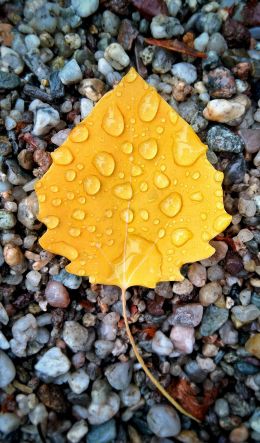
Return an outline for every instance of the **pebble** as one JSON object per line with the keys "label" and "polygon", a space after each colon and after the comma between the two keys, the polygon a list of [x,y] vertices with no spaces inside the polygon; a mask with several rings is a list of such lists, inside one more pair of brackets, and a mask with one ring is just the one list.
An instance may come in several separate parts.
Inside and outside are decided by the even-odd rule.
{"label": "pebble", "polygon": [[220,399],[217,399],[214,405],[214,410],[217,415],[219,418],[223,418],[229,415],[230,412],[229,405],[226,399],[222,398],[218,398]]}
{"label": "pebble", "polygon": [[209,12],[207,13],[200,13],[197,18],[196,23],[195,21],[196,29],[200,32],[206,32],[210,34],[210,35],[219,31],[221,27],[222,22],[220,16],[213,12]]}
{"label": "pebble", "polygon": [[5,350],[9,349],[10,347],[8,340],[6,338],[1,330],[0,331],[0,349]]}
{"label": "pebble", "polygon": [[49,133],[51,129],[56,127],[59,124],[60,120],[59,112],[47,104],[38,99],[32,101],[28,109],[34,113],[34,123],[33,134],[37,136],[41,136]]}
{"label": "pebble", "polygon": [[104,94],[105,90],[104,91],[105,86],[104,82],[102,80],[95,78],[91,78],[89,79],[85,79],[81,81],[79,88],[79,93],[84,96],[88,98],[90,100],[95,102],[99,100],[102,96]]}
{"label": "pebble", "polygon": [[225,174],[224,179],[224,185],[227,186],[234,185],[232,184],[242,183],[246,172],[246,163],[243,156],[238,156],[228,164],[225,169],[224,174]]}
{"label": "pebble", "polygon": [[11,73],[0,70],[0,89],[5,90],[12,90],[20,86],[20,78],[15,73]]}
{"label": "pebble", "polygon": [[86,443],[109,443],[115,439],[117,435],[116,424],[115,420],[113,419],[111,420],[110,420],[105,423],[98,426],[92,426],[92,427],[87,437]]}
{"label": "pebble", "polygon": [[63,285],[63,284],[57,281],[49,281],[45,289],[45,294],[44,294],[49,305],[53,307],[60,308],[66,308],[70,303],[70,298],[69,294],[67,290]]}
{"label": "pebble", "polygon": [[68,85],[75,84],[81,81],[83,77],[81,70],[76,60],[74,58],[65,64],[65,65],[62,69],[59,74],[61,82],[65,85]]}
{"label": "pebble", "polygon": [[80,420],[76,422],[75,422],[68,432],[67,434],[67,438],[70,443],[79,443],[88,432],[88,426],[86,421],[84,420]]}
{"label": "pebble", "polygon": [[0,323],[4,324],[2,325],[7,325],[9,321],[9,317],[7,313],[5,308],[4,307],[0,301]]}
{"label": "pebble", "polygon": [[53,347],[46,352],[39,360],[36,364],[35,368],[41,375],[54,378],[67,373],[69,370],[71,365],[69,360],[61,351],[59,347]]}
{"label": "pebble", "polygon": [[75,290],[79,288],[82,282],[82,278],[80,277],[67,272],[65,269],[62,269],[57,275],[53,276],[53,280],[55,281],[59,281],[60,282],[69,289]]}
{"label": "pebble", "polygon": [[220,280],[224,278],[224,271],[222,267],[218,265],[214,265],[210,267],[209,267],[207,271],[207,274],[208,280],[213,281],[215,281]]}
{"label": "pebble", "polygon": [[229,435],[229,439],[231,443],[242,443],[247,441],[249,436],[249,432],[246,426],[242,425],[232,430]]}
{"label": "pebble", "polygon": [[181,63],[174,64],[171,70],[172,75],[175,76],[181,80],[185,81],[187,84],[191,84],[195,82],[197,79],[197,71],[195,66],[190,63],[184,62],[179,62]]}
{"label": "pebble", "polygon": [[257,407],[254,412],[251,418],[250,419],[250,426],[255,432],[260,433],[260,407]]}
{"label": "pebble", "polygon": [[260,310],[254,305],[250,304],[246,306],[234,306],[231,310],[236,319],[240,321],[241,323],[246,324],[251,322],[258,318],[260,314]]}
{"label": "pebble", "polygon": [[210,51],[214,51],[216,54],[221,55],[228,49],[227,44],[224,37],[218,32],[216,32],[211,35],[208,42],[207,49],[208,53]]}
{"label": "pebble", "polygon": [[69,374],[68,381],[68,383],[72,391],[76,394],[80,394],[85,391],[88,387],[89,386],[90,378],[89,376],[84,369],[81,368],[74,372]]}
{"label": "pebble", "polygon": [[98,71],[103,75],[106,77],[110,72],[113,72],[113,68],[112,67],[107,61],[105,58],[101,57],[98,61]]}
{"label": "pebble", "polygon": [[150,26],[151,32],[153,38],[160,39],[164,38],[169,39],[175,36],[178,36],[183,34],[184,33],[184,29],[182,25],[180,24],[179,20],[174,17],[170,17],[165,15],[160,14],[162,15],[157,15],[153,18]]}
{"label": "pebble", "polygon": [[210,149],[216,152],[229,152],[238,154],[242,152],[244,148],[244,144],[242,138],[237,135],[227,128],[221,125],[213,126],[209,129],[207,135],[207,143]]}
{"label": "pebble", "polygon": [[181,282],[178,282],[173,284],[173,289],[172,289],[174,293],[181,296],[182,295],[188,295],[192,292],[193,288],[193,286],[191,282],[187,279],[185,279]]}
{"label": "pebble", "polygon": [[222,289],[221,285],[217,282],[210,282],[200,289],[199,294],[199,300],[203,307],[204,306],[208,306],[216,301],[222,294]]}
{"label": "pebble", "polygon": [[6,413],[0,414],[0,432],[4,434],[5,435],[7,435],[13,432],[19,428],[20,424],[20,418],[14,413],[4,412]]}
{"label": "pebble", "polygon": [[206,50],[209,40],[209,34],[206,32],[204,32],[198,36],[194,41],[194,49],[198,51],[203,52]]}
{"label": "pebble", "polygon": [[35,339],[37,334],[37,323],[35,317],[31,314],[30,313],[15,321],[12,327],[12,330],[13,338],[19,342],[24,343],[26,343]]}
{"label": "pebble", "polygon": [[104,379],[100,380],[100,379],[95,381],[93,384],[91,395],[92,400],[88,408],[88,420],[90,424],[95,425],[99,425],[104,423],[112,418],[118,412],[120,405],[120,398],[116,393],[112,392],[110,387]]}
{"label": "pebble", "polygon": [[135,385],[134,384],[130,384],[127,388],[120,391],[120,397],[123,404],[123,405],[127,407],[131,407],[135,405],[140,401],[141,397],[140,389]]}
{"label": "pebble", "polygon": [[132,364],[129,360],[128,362],[119,362],[111,365],[107,367],[105,371],[105,375],[107,379],[110,384],[114,389],[121,390],[126,389],[129,385],[131,381],[132,375]]}
{"label": "pebble", "polygon": [[171,354],[173,350],[173,345],[171,341],[165,334],[160,331],[156,331],[156,332],[152,340],[152,350],[158,355],[164,356]]}
{"label": "pebble", "polygon": [[34,409],[33,410],[29,412],[29,418],[32,424],[35,426],[39,425],[40,423],[44,423],[48,417],[48,413],[45,407],[41,402],[40,404],[36,405]]}
{"label": "pebble", "polygon": [[117,324],[119,320],[119,316],[116,312],[111,312],[104,317],[101,323],[99,332],[102,339],[112,341],[116,339],[117,333]]}
{"label": "pebble", "polygon": [[204,74],[203,80],[211,97],[218,98],[229,98],[233,96],[237,91],[235,79],[233,75],[230,70],[224,67],[218,67]]}
{"label": "pebble", "polygon": [[2,209],[0,209],[0,230],[10,229],[14,227],[16,223],[16,219],[13,213],[7,212],[6,210]]}
{"label": "pebble", "polygon": [[104,32],[108,33],[112,36],[117,36],[119,28],[121,22],[119,17],[112,12],[108,10],[106,10],[103,12],[102,19],[102,23]]}
{"label": "pebble", "polygon": [[256,333],[249,338],[245,344],[245,347],[246,351],[253,355],[259,359],[260,359],[260,333]]}
{"label": "pebble", "polygon": [[174,346],[174,350],[176,350],[181,353],[185,354],[189,354],[192,353],[194,344],[195,342],[195,332],[193,327],[185,326],[178,324],[174,326],[173,327],[170,334],[171,341],[172,341]]}
{"label": "pebble", "polygon": [[200,328],[200,334],[203,336],[208,336],[212,335],[227,321],[229,314],[228,310],[224,308],[220,308],[216,306],[212,305],[210,305],[206,310],[204,315],[202,321]]}
{"label": "pebble", "polygon": [[260,148],[260,144],[259,129],[240,129],[238,132],[239,134],[242,138],[244,142],[246,151],[250,153],[254,153],[258,152]]}
{"label": "pebble", "polygon": [[201,287],[205,285],[206,279],[206,268],[199,263],[193,263],[189,268],[188,273],[188,277],[192,284],[197,287]]}
{"label": "pebble", "polygon": [[93,101],[87,98],[82,98],[80,101],[80,105],[81,119],[83,119],[87,117],[91,112],[94,106]]}
{"label": "pebble", "polygon": [[229,345],[236,345],[238,341],[238,332],[234,327],[232,322],[228,320],[219,330],[219,334],[224,344]]}
{"label": "pebble", "polygon": [[51,137],[51,142],[56,145],[59,146],[63,144],[66,140],[67,139],[69,134],[71,130],[68,128],[59,131]]}
{"label": "pebble", "polygon": [[201,370],[207,372],[205,373],[210,373],[214,371],[216,369],[216,365],[212,359],[210,358],[203,358],[198,355],[196,358],[196,360]]}
{"label": "pebble", "polygon": [[89,344],[89,335],[88,330],[77,322],[75,321],[67,321],[64,323],[63,334],[63,339],[67,345],[73,352],[86,351],[88,350]]}
{"label": "pebble", "polygon": [[178,305],[173,307],[173,314],[171,314],[168,318],[168,322],[170,325],[174,325],[179,324],[183,326],[190,326],[194,327],[198,326],[201,321],[203,313],[203,307],[198,303],[191,303],[182,306],[178,306]]}
{"label": "pebble", "polygon": [[233,122],[238,120],[242,118],[246,112],[246,108],[244,104],[231,99],[230,100],[222,99],[214,99],[209,102],[203,111],[203,116],[207,119],[212,121],[216,121],[221,123],[225,123],[233,125]]}
{"label": "pebble", "polygon": [[242,216],[249,217],[253,217],[256,213],[256,204],[254,200],[249,200],[251,199],[247,198],[240,197],[238,201],[238,208],[239,212]]}
{"label": "pebble", "polygon": [[11,383],[14,379],[16,374],[16,370],[14,365],[12,361],[6,353],[1,350],[0,351],[0,388],[4,388]]}
{"label": "pebble", "polygon": [[88,17],[96,12],[99,6],[99,0],[88,0],[87,2],[84,0],[71,0],[71,5],[72,7],[75,11],[78,16],[81,17],[85,18]]}
{"label": "pebble", "polygon": [[111,66],[115,69],[120,71],[127,67],[129,65],[130,61],[129,57],[123,48],[119,43],[112,43],[105,49],[104,56],[104,57]]}
{"label": "pebble", "polygon": [[164,438],[165,437],[173,437],[179,434],[181,429],[181,425],[179,417],[176,411],[173,407],[169,405],[160,404],[156,405],[156,404],[149,409],[147,416],[147,423],[150,430],[158,437]]}
{"label": "pebble", "polygon": [[215,253],[210,257],[201,261],[202,264],[207,267],[212,266],[217,264],[224,259],[226,255],[228,250],[228,246],[225,242],[221,241],[216,241],[212,240],[214,241],[210,241],[210,245],[215,249]]}
{"label": "pebble", "polygon": [[35,192],[32,192],[29,196],[24,198],[19,202],[18,206],[18,210],[17,217],[20,222],[21,223],[26,227],[29,229],[33,229],[35,228],[35,224],[36,218],[38,211],[38,201]]}
{"label": "pebble", "polygon": [[24,185],[30,180],[30,176],[18,165],[16,161],[12,159],[9,159],[5,161],[8,169],[7,172],[7,177],[9,182],[14,185]]}
{"label": "pebble", "polygon": [[7,243],[4,247],[3,252],[4,258],[6,263],[11,267],[19,264],[23,261],[24,257],[20,248],[17,246],[10,243]]}

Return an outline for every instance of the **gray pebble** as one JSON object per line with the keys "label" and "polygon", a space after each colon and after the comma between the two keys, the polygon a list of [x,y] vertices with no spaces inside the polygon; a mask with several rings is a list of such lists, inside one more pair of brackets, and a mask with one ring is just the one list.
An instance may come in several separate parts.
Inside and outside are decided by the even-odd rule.
{"label": "gray pebble", "polygon": [[216,306],[212,305],[207,308],[203,317],[201,326],[200,328],[200,332],[202,336],[209,336],[213,334],[215,332],[227,321],[229,314],[228,310],[224,308],[220,308]]}
{"label": "gray pebble", "polygon": [[10,229],[14,227],[16,223],[16,219],[13,213],[8,212],[3,209],[0,209],[0,230],[3,229]]}
{"label": "gray pebble", "polygon": [[125,389],[129,386],[132,376],[132,364],[129,360],[128,362],[119,362],[108,366],[105,372],[108,381],[113,388],[119,390]]}
{"label": "gray pebble", "polygon": [[99,0],[87,0],[89,1],[83,0],[71,0],[71,5],[72,7],[75,11],[78,16],[83,17],[88,17],[93,14],[95,13],[99,6]]}
{"label": "gray pebble", "polygon": [[194,83],[197,79],[197,74],[196,67],[190,63],[184,62],[179,62],[181,63],[174,64],[171,70],[172,74],[178,78],[185,81],[186,83],[190,84]]}
{"label": "gray pebble", "polygon": [[174,36],[178,36],[183,34],[184,33],[184,29],[182,25],[180,24],[179,20],[173,17],[169,17],[164,15],[158,15],[154,17],[153,18],[150,27],[152,36],[157,39],[165,38],[168,39],[172,38]]}
{"label": "gray pebble", "polygon": [[70,289],[78,289],[80,286],[82,282],[82,278],[73,274],[69,273],[64,269],[62,269],[57,275],[53,276],[53,280],[61,282],[63,285]]}
{"label": "gray pebble", "polygon": [[81,81],[83,77],[81,70],[76,60],[74,59],[73,59],[68,62],[65,65],[59,74],[61,82],[65,85],[69,85],[77,83]]}
{"label": "gray pebble", "polygon": [[[0,388],[5,388],[8,384],[12,382],[15,377],[16,373],[15,367],[12,361],[6,353],[1,350],[0,351]],[[1,424],[0,426],[0,431],[1,429]]]}
{"label": "gray pebble", "polygon": [[52,377],[57,377],[66,373],[69,371],[71,364],[69,360],[61,351],[59,347],[53,347],[46,352],[39,360],[35,365],[35,369],[41,374],[45,376]]}
{"label": "gray pebble", "polygon": [[217,126],[212,126],[209,130],[207,134],[207,143],[210,149],[216,152],[225,152],[240,153],[244,150],[244,145],[243,140],[239,136],[235,134],[230,130],[222,125],[215,125]]}
{"label": "gray pebble", "polygon": [[119,28],[121,22],[118,16],[116,15],[112,12],[108,10],[105,10],[102,17],[102,22],[103,28],[105,33],[106,32],[113,36],[117,36]]}
{"label": "gray pebble", "polygon": [[173,437],[179,434],[181,427],[180,420],[178,415],[175,409],[169,405],[159,404],[151,407],[147,415],[147,422],[150,429],[157,437]]}
{"label": "gray pebble", "polygon": [[87,436],[86,443],[109,443],[115,439],[117,434],[116,427],[116,423],[114,419],[112,419],[103,424],[97,426],[93,426]]}
{"label": "gray pebble", "polygon": [[122,70],[129,65],[130,61],[129,57],[123,48],[119,43],[112,43],[105,49],[104,56],[105,58],[114,69],[118,70]]}
{"label": "gray pebble", "polygon": [[4,434],[5,435],[9,434],[14,431],[17,430],[20,425],[20,418],[14,413],[9,413],[7,412],[0,415],[0,432]]}

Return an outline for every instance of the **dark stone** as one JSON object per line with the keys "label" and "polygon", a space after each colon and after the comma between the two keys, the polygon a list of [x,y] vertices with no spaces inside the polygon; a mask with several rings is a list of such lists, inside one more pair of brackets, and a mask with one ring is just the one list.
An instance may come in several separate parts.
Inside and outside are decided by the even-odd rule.
{"label": "dark stone", "polygon": [[168,51],[167,51],[162,48],[156,48],[152,64],[153,70],[154,73],[163,74],[169,72],[171,69],[174,59],[173,54]]}
{"label": "dark stone", "polygon": [[257,153],[260,148],[260,130],[258,129],[239,129],[239,134],[242,138],[244,142],[246,151],[250,153]]}
{"label": "dark stone", "polygon": [[243,20],[245,25],[252,26],[259,26],[260,24],[260,3],[256,1],[250,1],[252,2],[247,2],[247,3],[244,7],[242,14]]}
{"label": "dark stone", "polygon": [[115,13],[116,14],[123,15],[127,16],[129,13],[129,0],[101,0],[101,5],[105,8]]}
{"label": "dark stone", "polygon": [[235,370],[240,372],[241,374],[246,375],[253,375],[258,373],[259,371],[259,367],[257,367],[245,361],[241,360],[241,361],[235,363],[234,366]]}
{"label": "dark stone", "polygon": [[30,70],[38,79],[41,83],[41,80],[47,80],[49,79],[49,75],[50,73],[48,68],[41,60],[40,56],[36,54],[28,53],[27,53],[23,55],[23,59],[25,63]]}
{"label": "dark stone", "polygon": [[207,143],[210,149],[216,152],[222,152],[241,153],[244,148],[244,144],[242,139],[237,135],[223,125],[217,125],[210,128],[207,134]]}
{"label": "dark stone", "polygon": [[249,48],[251,36],[249,30],[241,23],[233,19],[229,18],[224,22],[222,29],[222,31],[223,35],[227,42],[229,48]]}
{"label": "dark stone", "polygon": [[141,51],[144,49],[143,41],[144,40],[138,37],[137,38],[135,44],[134,50],[135,56],[136,67],[139,74],[143,79],[147,78],[148,73],[147,69],[142,60],[140,56]]}
{"label": "dark stone", "polygon": [[250,405],[240,396],[234,393],[227,393],[225,396],[229,404],[231,411],[231,413],[237,416],[241,417],[245,417],[249,415],[251,411]]}
{"label": "dark stone", "polygon": [[201,369],[196,361],[192,360],[185,365],[184,369],[190,380],[196,383],[202,383],[207,377],[207,373]]}
{"label": "dark stone", "polygon": [[200,32],[207,32],[210,34],[216,33],[220,30],[222,22],[220,18],[217,14],[213,12],[208,12],[210,13],[200,13],[195,23],[196,29]]}
{"label": "dark stone", "polygon": [[12,148],[11,144],[6,136],[0,136],[0,156],[6,156],[12,152]]}
{"label": "dark stone", "polygon": [[207,71],[208,70],[213,69],[220,65],[220,59],[218,55],[215,51],[209,51],[206,58],[202,60],[202,68]]}
{"label": "dark stone", "polygon": [[164,310],[162,309],[165,299],[156,294],[154,300],[149,299],[147,302],[147,310],[149,314],[157,316],[164,315]]}
{"label": "dark stone", "polygon": [[125,50],[127,51],[131,50],[133,43],[136,38],[138,34],[138,30],[134,27],[133,22],[127,19],[123,19],[121,23],[119,30],[118,37],[118,41]]}
{"label": "dark stone", "polygon": [[23,93],[33,99],[38,99],[46,103],[52,104],[53,102],[53,97],[49,94],[37,87],[29,84],[27,84],[24,86]]}
{"label": "dark stone", "polygon": [[51,73],[50,78],[50,89],[51,95],[53,99],[58,99],[64,97],[65,93],[64,86],[60,80],[59,71],[55,71]]}
{"label": "dark stone", "polygon": [[229,98],[236,93],[236,86],[235,79],[230,70],[224,67],[219,67],[213,70],[212,70],[205,74],[203,78],[204,82],[207,86],[208,91],[212,98]]}
{"label": "dark stone", "polygon": [[92,427],[87,436],[86,442],[89,443],[108,443],[113,442],[115,438],[117,433],[116,430],[116,423],[114,419],[112,419],[100,425],[96,426],[92,426]]}
{"label": "dark stone", "polygon": [[235,184],[242,183],[246,170],[246,164],[244,158],[245,157],[239,156],[229,163],[226,167],[224,171],[224,185],[229,186],[233,184]]}
{"label": "dark stone", "polygon": [[228,251],[225,260],[225,270],[232,275],[236,276],[240,272],[243,270],[243,263],[241,258],[237,253],[230,251]]}
{"label": "dark stone", "polygon": [[237,77],[242,80],[247,80],[251,70],[251,63],[249,62],[241,62],[237,64],[232,68],[232,71],[236,77]]}
{"label": "dark stone", "polygon": [[65,397],[62,390],[59,386],[51,384],[42,384],[38,390],[38,396],[40,400],[45,406],[54,411],[62,414],[66,412],[68,407],[66,398]]}
{"label": "dark stone", "polygon": [[3,71],[0,70],[0,89],[9,90],[14,89],[20,86],[20,79],[16,74]]}
{"label": "dark stone", "polygon": [[203,336],[209,336],[213,334],[227,321],[229,315],[229,311],[227,309],[218,307],[216,306],[212,305],[207,308],[203,317],[202,322],[200,329],[200,334]]}
{"label": "dark stone", "polygon": [[135,8],[139,11],[141,15],[148,19],[154,18],[153,17],[161,14],[164,15],[168,15],[168,10],[167,6],[165,2],[161,0],[131,0],[131,2]]}

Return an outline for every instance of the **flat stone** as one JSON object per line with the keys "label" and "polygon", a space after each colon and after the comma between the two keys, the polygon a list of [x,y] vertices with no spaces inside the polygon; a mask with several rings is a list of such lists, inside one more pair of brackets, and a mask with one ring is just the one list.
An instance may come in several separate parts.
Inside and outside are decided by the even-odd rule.
{"label": "flat stone", "polygon": [[89,338],[89,336],[88,329],[78,323],[79,322],[73,321],[67,321],[64,323],[63,334],[63,338],[68,347],[74,352],[84,351],[88,350]]}
{"label": "flat stone", "polygon": [[126,389],[129,385],[132,377],[132,364],[129,360],[128,362],[119,362],[111,365],[106,368],[105,374],[109,382],[112,387],[118,390]]}
{"label": "flat stone", "polygon": [[174,346],[174,350],[176,350],[181,353],[185,354],[189,354],[192,353],[194,344],[195,342],[195,332],[193,327],[180,325],[181,324],[178,324],[174,326],[173,327],[170,334],[171,341],[172,341]]}
{"label": "flat stone", "polygon": [[16,370],[14,365],[12,361],[6,353],[1,350],[0,351],[0,388],[5,388],[8,384],[12,382],[15,377],[16,373]]}
{"label": "flat stone", "polygon": [[69,360],[62,352],[59,347],[53,347],[46,352],[39,360],[35,365],[35,369],[41,374],[51,377],[57,377],[66,373],[69,371],[71,364]]}
{"label": "flat stone", "polygon": [[200,329],[200,334],[203,336],[209,336],[214,334],[227,320],[229,315],[229,311],[227,309],[218,307],[216,306],[212,305],[207,308],[203,317],[202,322]]}
{"label": "flat stone", "polygon": [[151,407],[147,415],[147,422],[150,429],[156,436],[161,438],[168,437],[173,437],[179,434],[181,427],[180,420],[178,415],[176,411],[172,406],[168,405],[159,404]]}
{"label": "flat stone", "polygon": [[109,443],[115,439],[117,434],[116,425],[115,419],[111,419],[113,420],[110,420],[105,423],[98,426],[93,426],[87,436],[86,442],[89,443]]}
{"label": "flat stone", "polygon": [[0,70],[0,89],[9,90],[15,89],[16,88],[20,86],[20,79],[16,74],[3,71]]}
{"label": "flat stone", "polygon": [[227,128],[218,124],[217,126],[212,126],[209,130],[207,134],[207,143],[210,149],[216,152],[222,152],[241,153],[244,148],[244,144],[242,138],[237,135]]}

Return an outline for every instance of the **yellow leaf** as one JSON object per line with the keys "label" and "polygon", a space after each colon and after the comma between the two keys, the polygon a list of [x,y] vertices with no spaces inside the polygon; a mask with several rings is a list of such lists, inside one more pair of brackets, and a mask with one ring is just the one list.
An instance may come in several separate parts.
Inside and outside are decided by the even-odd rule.
{"label": "yellow leaf", "polygon": [[[53,164],[36,186],[39,203],[39,218],[49,228],[40,240],[41,246],[51,252],[66,256],[71,262],[66,269],[73,274],[89,277],[90,282],[117,285],[124,291],[128,286],[139,285],[153,288],[158,281],[183,280],[180,269],[183,264],[206,258],[215,252],[208,242],[230,223],[231,218],[223,208],[223,196],[221,185],[223,174],[215,170],[206,157],[206,148],[191,128],[132,68],[114,90],[106,94],[97,104],[89,116],[73,129],[65,143],[52,154]],[[129,336],[131,335],[124,312]]]}

